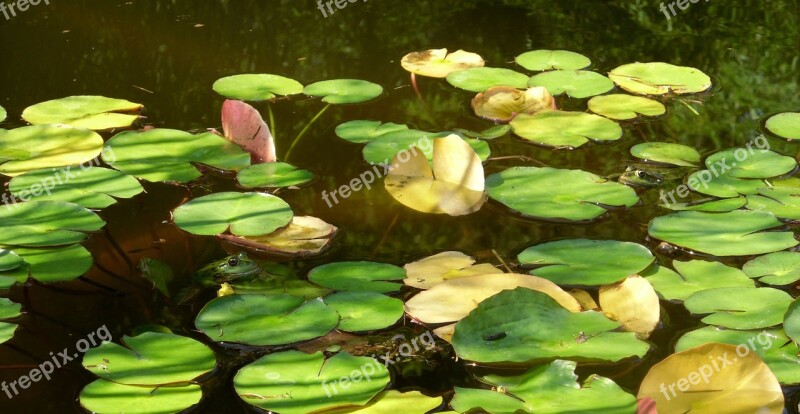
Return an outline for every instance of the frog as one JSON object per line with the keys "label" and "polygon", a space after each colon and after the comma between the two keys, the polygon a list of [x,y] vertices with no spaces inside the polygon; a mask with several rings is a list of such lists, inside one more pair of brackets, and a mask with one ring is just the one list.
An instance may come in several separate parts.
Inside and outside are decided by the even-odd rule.
{"label": "frog", "polygon": [[670,181],[681,179],[691,172],[689,168],[681,167],[671,167],[661,166],[649,163],[634,163],[626,166],[625,172],[614,174],[608,177],[610,179],[615,179],[620,183],[635,187],[652,188],[659,187]]}
{"label": "frog", "polygon": [[225,284],[229,284],[233,282],[251,280],[259,276],[263,272],[258,264],[247,256],[246,252],[242,252],[211,263],[204,266],[193,274],[190,286],[189,286],[179,293],[178,305],[188,302],[207,288],[217,288]]}

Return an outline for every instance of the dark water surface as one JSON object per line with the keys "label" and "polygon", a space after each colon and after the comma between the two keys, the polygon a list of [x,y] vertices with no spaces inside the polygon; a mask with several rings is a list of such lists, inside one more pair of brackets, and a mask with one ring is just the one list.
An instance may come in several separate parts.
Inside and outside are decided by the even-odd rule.
{"label": "dark water surface", "polygon": [[[479,212],[463,218],[419,214],[393,201],[381,187],[359,192],[330,209],[320,197],[321,190],[331,191],[367,170],[360,147],[336,138],[334,126],[352,119],[371,119],[408,124],[422,130],[439,131],[457,127],[480,131],[492,125],[473,116],[468,104],[471,95],[438,80],[420,79],[420,87],[431,109],[421,107],[398,60],[408,52],[436,47],[459,48],[482,54],[489,66],[512,67],[514,56],[532,49],[569,49],[592,57],[592,69],[603,73],[627,62],[661,61],[696,67],[711,75],[716,84],[711,92],[672,103],[666,118],[625,129],[626,137],[609,145],[590,144],[576,151],[556,151],[529,145],[509,136],[490,143],[494,156],[525,155],[553,167],[581,169],[603,175],[622,171],[631,159],[628,151],[634,143],[653,140],[679,142],[697,148],[704,155],[747,142],[756,135],[762,115],[800,108],[800,1],[701,1],[667,21],[655,1],[459,1],[373,0],[353,3],[325,19],[313,1],[265,0],[103,0],[50,0],[7,20],[0,14],[0,104],[9,111],[6,129],[22,126],[21,111],[32,103],[73,95],[103,95],[145,104],[143,125],[189,130],[219,127],[222,100],[210,87],[219,77],[241,73],[271,73],[292,77],[305,84],[324,79],[359,78],[383,85],[386,93],[378,100],[361,105],[332,107],[294,150],[290,162],[314,172],[320,177],[311,187],[281,194],[298,215],[314,215],[342,228],[334,247],[323,256],[294,264],[301,271],[322,263],[351,259],[404,263],[444,250],[460,250],[496,264],[491,248],[509,260],[529,245],[558,239],[582,237],[631,241],[655,247],[645,236],[648,220],[667,211],[657,207],[657,189],[642,194],[643,204],[587,224],[559,224],[518,218],[496,203],[489,203]],[[24,305],[25,315],[14,339],[0,346],[0,381],[11,381],[105,324],[116,339],[143,323],[191,326],[192,312],[175,313],[131,266],[145,256],[165,260],[186,278],[203,263],[223,256],[223,247],[210,238],[191,238],[170,223],[170,212],[186,198],[235,187],[229,180],[213,178],[191,184],[190,189],[145,183],[146,193],[102,211],[107,227],[86,242],[98,265],[81,280],[66,284],[17,286],[5,295]],[[78,392],[94,378],[76,362],[56,372],[51,381],[35,384],[10,401],[0,393],[0,413],[79,413]],[[670,324],[652,336],[653,349],[644,360],[633,363],[580,368],[580,374],[601,373],[634,394],[647,369],[670,353],[681,332],[700,325],[682,309],[669,308]],[[292,139],[324,104],[317,99],[297,97],[275,104],[277,155],[281,159]],[[237,399],[229,380],[233,370],[224,370],[206,385],[208,398],[196,412],[254,412]],[[415,382],[432,393],[444,393],[456,385],[473,384],[464,371],[453,369]],[[515,160],[488,163],[487,175],[511,166],[533,164]],[[772,149],[795,157],[798,145],[772,140]],[[564,106],[581,109],[582,102],[563,101]],[[787,401],[797,405],[793,391],[787,389]]]}

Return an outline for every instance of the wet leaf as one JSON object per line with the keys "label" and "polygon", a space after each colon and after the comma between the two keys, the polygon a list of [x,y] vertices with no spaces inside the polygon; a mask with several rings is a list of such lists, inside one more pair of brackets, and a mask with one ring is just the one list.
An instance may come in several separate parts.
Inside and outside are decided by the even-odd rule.
{"label": "wet leaf", "polygon": [[800,113],[792,112],[788,112],[775,115],[769,118],[766,122],[766,126],[767,130],[780,137],[791,140],[800,139]]}
{"label": "wet leaf", "polygon": [[240,185],[245,188],[283,188],[296,186],[308,183],[314,178],[314,174],[306,170],[298,168],[290,164],[281,162],[271,162],[267,163],[253,165],[242,170],[237,175],[237,180]]}
{"label": "wet leaf", "polygon": [[191,385],[180,387],[161,387],[153,388],[128,386],[100,379],[89,384],[81,391],[80,402],[83,407],[93,413],[104,414],[115,414],[119,413],[132,414],[170,414],[183,411],[199,403],[203,395],[200,385]]}
{"label": "wet leaf", "polygon": [[679,273],[673,271],[663,266],[643,274],[656,290],[664,299],[684,301],[693,294],[704,290],[729,287],[748,288],[755,288],[754,283],[739,269],[727,266],[721,263],[697,260],[689,261],[673,261],[673,266]]}
{"label": "wet leaf", "polygon": [[122,172],[100,167],[82,167],[74,166],[67,170],[61,171],[49,169],[34,170],[15,177],[9,182],[9,190],[16,197],[22,199],[29,198],[32,194],[39,201],[63,201],[73,203],[87,208],[96,209],[105,208],[116,203],[118,199],[129,199],[143,192],[144,188],[135,178]]}
{"label": "wet leaf", "polygon": [[354,120],[338,125],[335,130],[337,136],[347,141],[354,143],[366,143],[388,133],[400,131],[408,130],[408,126],[400,124],[390,123],[381,123],[380,121],[358,120]]}
{"label": "wet leaf", "polygon": [[0,220],[3,224],[3,230],[0,234],[0,245],[13,246],[41,247],[62,246],[77,243],[87,238],[86,232],[93,232],[101,229],[106,224],[97,214],[83,207],[70,203],[58,201],[30,201],[6,206],[0,209]]}
{"label": "wet leaf", "polygon": [[393,325],[404,315],[403,302],[399,299],[372,292],[342,292],[325,297],[323,301],[340,315],[340,320],[337,329],[350,332],[362,332],[383,329]]}
{"label": "wet leaf", "polygon": [[777,285],[779,286],[792,284],[800,280],[800,252],[776,252],[750,260],[746,263],[742,269],[750,278],[759,278],[759,282],[771,285]]}
{"label": "wet leaf", "polygon": [[382,263],[360,261],[362,262],[342,262],[325,264],[314,268],[308,274],[308,279],[317,284],[338,291],[351,291],[385,293],[396,292],[403,286],[399,283],[391,282],[405,278],[406,274],[404,269],[390,264]]}
{"label": "wet leaf", "polygon": [[706,166],[710,169],[715,168],[719,171],[719,175],[726,175],[737,178],[768,178],[780,176],[788,173],[797,167],[797,163],[792,157],[784,156],[772,151],[755,151],[751,149],[749,153],[747,148],[741,147],[720,151],[708,157],[705,162]]}

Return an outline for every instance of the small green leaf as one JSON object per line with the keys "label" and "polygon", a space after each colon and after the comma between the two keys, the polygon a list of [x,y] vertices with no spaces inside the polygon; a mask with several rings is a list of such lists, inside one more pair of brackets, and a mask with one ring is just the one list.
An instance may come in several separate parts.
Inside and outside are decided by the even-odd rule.
{"label": "small green leaf", "polygon": [[332,104],[349,104],[360,103],[372,100],[380,96],[383,92],[383,88],[379,85],[362,80],[350,79],[338,79],[318,82],[309,85],[304,88],[303,93],[310,96],[323,97],[323,101]]}
{"label": "small green leaf", "polygon": [[222,78],[216,81],[212,86],[213,90],[225,97],[246,101],[264,101],[273,99],[278,95],[284,96],[302,93],[304,86],[295,80],[277,75],[267,74],[242,74]]}

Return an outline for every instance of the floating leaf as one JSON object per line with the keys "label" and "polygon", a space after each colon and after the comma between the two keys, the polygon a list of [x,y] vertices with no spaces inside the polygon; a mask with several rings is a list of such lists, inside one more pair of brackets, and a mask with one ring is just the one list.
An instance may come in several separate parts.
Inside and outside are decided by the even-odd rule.
{"label": "floating leaf", "polygon": [[497,68],[478,67],[450,73],[447,77],[447,81],[452,85],[458,88],[473,92],[483,92],[492,87],[499,86],[505,86],[518,89],[527,89],[529,77],[526,75],[509,69]]}
{"label": "floating leaf", "polygon": [[22,118],[33,125],[50,124],[63,124],[78,128],[84,128],[94,130],[105,130],[115,128],[129,127],[140,116],[136,114],[124,114],[119,112],[131,112],[140,110],[143,105],[125,100],[109,98],[101,96],[72,96],[48,101],[28,107],[22,112]]}
{"label": "floating leaf", "polygon": [[688,178],[687,183],[692,190],[708,195],[725,198],[738,197],[741,195],[757,194],[759,189],[767,185],[761,180],[756,180],[742,179],[726,175],[720,175],[709,170],[703,170],[694,173]]}
{"label": "floating leaf", "polygon": [[2,122],[6,119],[7,115],[7,113],[5,109],[1,106],[0,107],[0,122]]}
{"label": "floating leaf", "polygon": [[521,265],[537,267],[529,272],[562,285],[604,285],[614,283],[622,280],[629,276],[640,272],[652,264],[655,259],[650,251],[645,247],[636,243],[605,240],[572,239],[545,243],[530,247],[519,254],[518,259]]}
{"label": "floating leaf", "polygon": [[[0,298],[0,320],[6,320],[15,318],[21,315],[21,305],[5,298]],[[13,338],[17,325],[12,323],[4,322],[0,322],[0,344],[1,344]]]}
{"label": "floating leaf", "polygon": [[145,257],[140,262],[138,268],[142,271],[142,276],[151,281],[156,289],[166,296],[170,296],[169,285],[174,279],[174,273],[172,268],[165,262],[155,259]]}
{"label": "floating leaf", "polygon": [[793,140],[800,139],[800,113],[787,112],[775,115],[769,118],[766,122],[766,127],[769,131],[778,136],[786,139]]}
{"label": "floating leaf", "polygon": [[509,122],[520,113],[533,114],[542,111],[556,109],[554,97],[543,87],[530,88],[524,91],[508,87],[493,87],[484,92],[479,94],[471,101],[471,105],[477,116],[497,122]]}
{"label": "floating leaf", "polygon": [[13,270],[5,272],[0,272],[0,289],[5,289],[18,282],[23,283],[30,277],[42,283],[51,283],[75,280],[90,270],[93,264],[93,259],[88,250],[79,244],[66,247],[53,249],[38,249],[14,248],[14,253],[19,255],[24,260],[24,264]]}
{"label": "floating leaf", "polygon": [[425,154],[420,151],[412,151],[410,157],[404,161],[401,153],[392,160],[392,167],[383,183],[390,195],[405,206],[424,213],[447,214],[453,216],[470,214],[480,209],[485,201],[484,186],[485,180],[481,160],[475,152],[462,138],[454,134],[447,137],[434,139],[433,148],[433,169],[429,164]]}
{"label": "floating leaf", "polygon": [[574,70],[555,70],[538,74],[530,78],[527,86],[534,87],[545,87],[554,95],[559,95],[565,93],[569,96],[575,98],[584,98],[602,94],[607,92],[614,88],[614,83],[607,77],[592,71]]}
{"label": "floating leaf", "polygon": [[398,283],[389,282],[405,278],[406,274],[404,269],[390,264],[371,262],[339,262],[322,265],[314,268],[308,274],[308,279],[321,286],[340,291],[351,291],[385,293],[395,292],[399,290],[402,285]]}
{"label": "floating leaf", "polygon": [[753,352],[744,357],[736,357],[736,346],[725,344],[712,343],[693,348],[671,355],[651,368],[640,386],[638,398],[650,398],[654,400],[659,412],[670,413],[715,414],[720,412],[720,407],[726,407],[726,412],[749,413],[780,414],[783,410],[784,402],[783,393],[777,380],[766,364]]}
{"label": "floating leaf", "polygon": [[394,325],[404,314],[403,301],[373,292],[342,292],[328,296],[323,299],[326,305],[335,310],[341,318],[337,329],[350,332],[359,332],[383,329]]}
{"label": "floating leaf", "polygon": [[482,57],[479,55],[461,50],[448,54],[448,49],[431,49],[426,51],[416,52],[412,52],[404,56],[401,60],[401,66],[407,71],[419,75],[436,78],[444,78],[450,73],[475,67],[482,67],[485,63]]}
{"label": "floating leaf", "polygon": [[719,175],[726,175],[737,178],[769,178],[787,174],[797,167],[797,162],[791,157],[781,155],[772,151],[765,150],[755,151],[740,147],[741,148],[730,149],[718,152],[708,157],[705,162],[706,166],[713,171],[714,167],[719,170]]}
{"label": "floating leaf", "polygon": [[245,102],[234,100],[226,100],[222,107],[222,124],[225,138],[238,145],[250,154],[252,163],[256,164],[265,163],[271,163],[276,161],[276,151],[273,137],[268,125],[264,121],[260,113],[253,107]]}
{"label": "floating leaf", "polygon": [[242,279],[230,282],[227,287],[230,294],[279,295],[290,295],[303,298],[308,301],[328,295],[332,291],[320,287],[299,278],[291,268],[282,265],[271,263],[260,263],[262,270],[256,278],[247,280]]}
{"label": "floating leaf", "polygon": [[358,144],[369,142],[385,134],[393,132],[408,130],[408,126],[400,124],[390,123],[381,123],[380,121],[358,120],[343,123],[336,127],[335,132],[337,136],[347,141]]}
{"label": "floating leaf", "polygon": [[679,273],[673,271],[661,265],[653,271],[644,274],[657,291],[664,299],[684,301],[694,293],[708,289],[730,287],[755,288],[754,283],[739,269],[727,266],[721,263],[696,260],[690,261],[674,261],[673,266]]}
{"label": "floating leaf", "polygon": [[787,335],[796,343],[800,342],[800,300],[793,300],[785,313],[784,326]]}
{"label": "floating leaf", "polygon": [[712,213],[685,211],[655,218],[650,223],[648,229],[650,236],[682,247],[718,256],[737,256],[763,254],[787,249],[798,244],[792,232],[780,231],[764,231],[783,225],[774,215],[762,212],[737,210],[725,213]]}
{"label": "floating leaf", "polygon": [[601,116],[579,112],[570,112],[554,110],[542,112],[533,115],[521,114],[514,118],[510,124],[515,134],[526,139],[538,144],[553,147],[567,147],[576,148],[588,143],[590,139],[598,141],[614,141],[622,138],[622,129],[617,123]]}
{"label": "floating leaf", "polygon": [[[502,137],[506,135],[511,131],[511,126],[504,124],[496,125],[485,130],[481,132],[477,132],[461,129],[454,129],[454,131],[460,135],[472,138],[488,140],[494,139]],[[474,145],[472,149],[475,149]]]}
{"label": "floating leaf", "polygon": [[417,391],[413,391],[402,393],[396,390],[390,390],[379,393],[367,406],[351,409],[344,409],[335,413],[348,414],[376,414],[397,413],[401,412],[405,414],[424,414],[442,405],[442,397],[429,397]]}
{"label": "floating leaf", "polygon": [[[414,152],[413,148],[422,152],[430,162],[433,158],[433,139],[446,137],[452,134],[446,132],[434,133],[416,130],[402,130],[384,134],[367,143],[363,150],[363,156],[366,161],[372,164],[390,165],[394,156],[401,155],[409,158]],[[477,154],[483,162],[490,156],[490,148],[486,142],[475,139],[463,139]],[[380,178],[380,170],[375,169],[378,173]]]}
{"label": "floating leaf", "polygon": [[633,156],[647,161],[651,161],[674,165],[691,167],[699,164],[702,156],[694,148],[679,144],[660,142],[648,142],[633,146],[630,151]]}
{"label": "floating leaf", "polygon": [[32,170],[60,167],[82,164],[93,159],[100,154],[103,147],[103,138],[95,132],[88,129],[74,128],[63,125],[35,125],[4,131],[0,143],[0,173],[9,176],[16,176]]}
{"label": "floating leaf", "polygon": [[622,88],[633,93],[647,95],[661,95],[670,93],[681,94],[703,92],[709,89],[712,85],[710,77],[701,71],[691,67],[683,67],[661,62],[653,62],[649,63],[636,63],[623,65],[616,68],[609,73],[609,77]]}
{"label": "floating leaf", "polygon": [[596,218],[604,214],[609,206],[630,207],[638,202],[638,197],[632,188],[616,182],[610,181],[588,172],[580,170],[566,170],[547,167],[514,167],[489,176],[486,181],[486,186],[489,197],[527,216],[548,219],[587,220]]}
{"label": "floating leaf", "polygon": [[[617,120],[626,120],[635,119],[638,115],[649,116],[658,116],[663,115],[666,111],[666,107],[661,103],[652,99],[622,94],[611,94],[613,95],[595,96],[588,101],[588,108],[593,112],[606,117]],[[697,160],[699,163],[699,155]]]}
{"label": "floating leaf", "polygon": [[727,199],[708,201],[681,203],[674,203],[662,204],[663,207],[676,211],[692,211],[715,212],[727,212],[739,209],[747,205],[747,198],[743,197],[736,197]]}
{"label": "floating leaf", "polygon": [[636,333],[638,338],[646,339],[657,326],[660,319],[660,310],[659,299],[653,287],[648,280],[638,275],[633,275],[616,284],[601,287],[599,293],[600,306],[607,317],[620,322],[625,330]]}
{"label": "floating leaf", "polygon": [[116,203],[118,198],[129,199],[143,192],[143,187],[135,178],[119,171],[93,166],[79,168],[75,166],[59,170],[45,169],[31,171],[15,177],[9,182],[9,190],[16,197],[24,200],[32,196],[36,196],[38,201],[63,201],[73,203],[90,209],[101,209]]}
{"label": "floating leaf", "polygon": [[228,98],[249,101],[264,101],[273,99],[278,95],[284,96],[298,94],[303,92],[303,85],[292,79],[276,75],[268,74],[242,74],[222,78],[216,81],[211,88],[219,94]]}
{"label": "floating leaf", "polygon": [[261,236],[269,234],[287,225],[291,222],[293,215],[291,207],[283,200],[273,195],[261,193],[248,193],[225,192],[212,194],[194,199],[178,207],[173,213],[175,224],[183,230],[193,234],[204,235],[215,235],[224,233],[228,231],[237,236]]}
{"label": "floating leaf", "polygon": [[249,248],[294,256],[307,256],[316,255],[327,249],[338,232],[338,228],[318,218],[309,216],[294,216],[288,226],[266,235],[245,237],[228,235],[217,236],[233,244]]}
{"label": "floating leaf", "polygon": [[481,274],[504,273],[490,264],[482,264],[473,266],[475,259],[463,253],[454,251],[447,251],[404,265],[408,277],[404,281],[406,285],[422,289],[429,289],[438,284],[451,279]]}
{"label": "floating leaf", "polygon": [[800,280],[800,252],[776,252],[750,260],[744,266],[742,270],[751,278],[759,278],[760,283],[765,283],[771,285],[779,285],[779,286],[792,284]]}
{"label": "floating leaf", "polygon": [[115,414],[119,413],[132,414],[169,414],[181,412],[199,403],[202,397],[202,391],[200,385],[191,385],[180,387],[161,387],[153,388],[128,386],[100,379],[88,384],[80,393],[80,402],[83,407],[93,413],[102,414]]}
{"label": "floating leaf", "polygon": [[58,201],[31,201],[7,206],[0,208],[0,220],[3,224],[3,230],[0,234],[0,245],[13,246],[43,247],[50,246],[62,246],[80,242],[88,236],[83,232],[93,232],[101,229],[105,223],[99,216],[86,208],[70,203]]}
{"label": "floating leaf", "polygon": [[309,85],[304,88],[303,93],[310,96],[323,97],[323,101],[332,104],[349,104],[366,102],[379,97],[383,92],[383,88],[379,85],[362,80],[350,79],[339,79],[317,82]]}
{"label": "floating leaf", "polygon": [[306,170],[298,168],[290,164],[281,162],[271,162],[253,165],[242,170],[237,175],[237,180],[240,185],[245,188],[283,188],[301,185],[309,182],[314,178],[314,174]]}
{"label": "floating leaf", "polygon": [[688,310],[694,314],[712,314],[701,319],[704,323],[740,330],[764,328],[782,324],[784,315],[793,298],[785,292],[771,288],[753,288],[732,287],[730,288],[718,288],[703,290],[693,294],[685,300],[684,304]]}
{"label": "floating leaf", "polygon": [[0,272],[2,272],[16,269],[23,265],[24,261],[21,257],[12,251],[6,249],[0,248]]}
{"label": "floating leaf", "polygon": [[542,71],[554,69],[569,70],[577,70],[585,68],[591,64],[591,60],[585,56],[577,53],[565,50],[536,50],[523,53],[515,58],[516,63],[528,70],[535,71]]}
{"label": "floating leaf", "polygon": [[757,194],[747,196],[747,207],[749,210],[769,212],[780,218],[795,220],[800,220],[800,186],[774,186],[769,188],[760,188]]}

